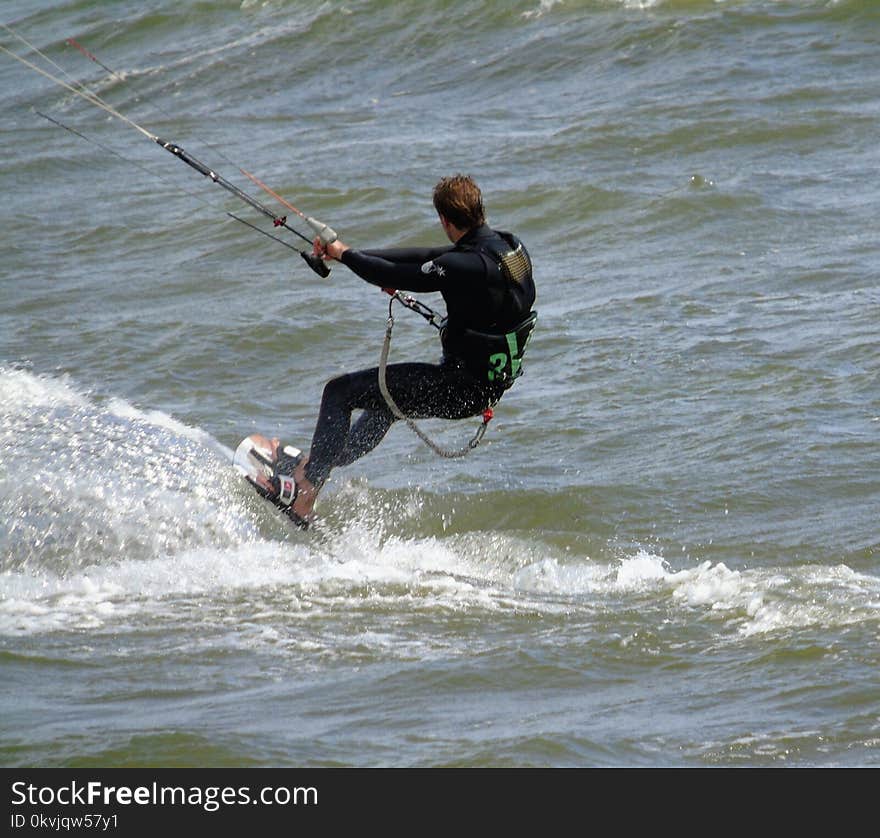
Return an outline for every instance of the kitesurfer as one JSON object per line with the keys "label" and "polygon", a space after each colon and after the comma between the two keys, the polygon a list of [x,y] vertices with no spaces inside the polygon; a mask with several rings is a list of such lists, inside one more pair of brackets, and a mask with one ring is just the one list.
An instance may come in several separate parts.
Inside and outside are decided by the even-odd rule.
{"label": "kitesurfer", "polygon": [[[418,292],[440,292],[446,304],[446,316],[441,329],[442,357],[438,364],[413,362],[387,364],[386,373],[387,390],[406,417],[460,419],[477,415],[498,402],[522,371],[522,356],[537,316],[532,309],[536,294],[529,254],[517,236],[490,228],[486,221],[481,191],[471,176],[459,175],[442,178],[433,189],[433,204],[450,245],[441,247],[368,250],[352,249],[338,239],[326,244],[319,238],[314,241],[314,255],[341,262],[362,279],[376,286]],[[295,521],[305,526],[312,515],[315,500],[334,467],[347,466],[373,449],[382,440],[396,418],[379,386],[378,367],[336,376],[326,384],[309,453],[298,461],[293,472],[296,487],[290,510]],[[363,411],[352,426],[353,411]]]}

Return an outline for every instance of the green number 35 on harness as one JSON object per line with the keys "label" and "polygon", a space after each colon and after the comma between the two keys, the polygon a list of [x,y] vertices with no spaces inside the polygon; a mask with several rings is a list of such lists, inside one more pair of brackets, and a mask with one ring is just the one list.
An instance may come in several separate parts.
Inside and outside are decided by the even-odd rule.
{"label": "green number 35 on harness", "polygon": [[537,320],[537,312],[532,311],[526,319],[513,330],[502,335],[468,331],[466,336],[473,336],[480,340],[489,351],[487,375],[489,381],[505,384],[511,383],[522,374],[522,358]]}

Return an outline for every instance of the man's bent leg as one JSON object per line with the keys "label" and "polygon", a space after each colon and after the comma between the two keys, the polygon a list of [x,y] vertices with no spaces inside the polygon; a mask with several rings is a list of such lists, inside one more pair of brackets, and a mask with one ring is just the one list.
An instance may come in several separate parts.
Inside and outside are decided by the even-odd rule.
{"label": "man's bent leg", "polygon": [[357,409],[379,409],[385,404],[383,399],[381,405],[376,403],[376,395],[381,399],[374,369],[337,376],[326,383],[323,393],[322,400],[309,454],[309,461],[305,470],[305,476],[319,490],[339,460],[345,458],[344,453],[350,434],[352,412]]}
{"label": "man's bent leg", "polygon": [[[348,465],[374,448],[381,440],[395,419],[379,388],[377,367],[332,378],[325,387],[308,461],[302,470],[302,482],[308,491],[294,508],[297,513],[307,517],[317,495],[335,465]],[[440,417],[450,419],[459,419],[477,414],[495,400],[485,384],[458,367],[417,363],[390,364],[386,369],[386,380],[390,394],[400,410],[412,418]],[[355,409],[366,412],[351,429],[351,415]]]}
{"label": "man's bent leg", "polygon": [[374,449],[382,440],[396,419],[389,409],[376,411],[372,410],[364,410],[352,426],[347,437],[344,447],[334,464],[334,467],[343,467],[351,464]]}

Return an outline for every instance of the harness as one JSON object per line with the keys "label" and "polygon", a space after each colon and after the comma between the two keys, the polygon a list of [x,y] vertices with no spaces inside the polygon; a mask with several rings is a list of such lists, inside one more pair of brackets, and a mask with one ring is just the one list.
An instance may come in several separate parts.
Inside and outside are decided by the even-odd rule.
{"label": "harness", "polygon": [[[462,327],[453,333],[444,321],[441,337],[444,347],[449,353],[462,358],[468,368],[477,376],[509,388],[522,373],[522,358],[537,319],[537,312],[531,311],[511,329],[485,331]],[[532,280],[532,267],[530,258],[523,244],[512,234],[498,231],[505,247],[500,247],[497,241],[478,241],[462,245],[459,249],[479,254],[486,266],[487,278],[487,292],[493,300],[495,309],[502,311],[499,320],[509,323],[525,308],[525,297]]]}
{"label": "harness", "polygon": [[529,316],[511,331],[501,334],[480,332],[468,329],[462,334],[468,347],[468,354],[484,359],[485,367],[483,371],[488,381],[503,384],[507,390],[522,373],[522,358],[537,320],[537,312],[531,311]]}

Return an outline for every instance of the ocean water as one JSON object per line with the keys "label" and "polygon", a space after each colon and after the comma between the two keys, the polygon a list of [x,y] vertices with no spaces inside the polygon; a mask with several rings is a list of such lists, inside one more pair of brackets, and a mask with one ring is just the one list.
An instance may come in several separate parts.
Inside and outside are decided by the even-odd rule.
{"label": "ocean water", "polygon": [[[880,766],[880,379],[880,246],[877,241],[880,101],[880,4],[850,0],[445,0],[229,0],[211,3],[6,0],[0,34],[0,58],[0,758],[5,767],[228,766],[788,767]],[[295,253],[227,216],[230,211],[298,248],[304,243],[153,143],[139,129],[174,142],[281,215],[287,210],[241,175],[244,167],[302,210],[331,224],[351,246],[443,243],[429,195],[440,175],[468,171],[481,183],[491,224],[523,238],[536,266],[539,320],[521,378],[499,405],[483,444],[463,459],[440,459],[400,422],[375,452],[332,475],[309,533],[293,530],[231,470],[231,451],[245,434],[265,432],[307,449],[327,378],[379,362],[389,299],[339,265],[322,280]],[[436,333],[420,317],[396,307],[392,360],[437,358]],[[478,421],[421,423],[443,447],[464,445]],[[124,120],[75,93],[81,83]]]}

